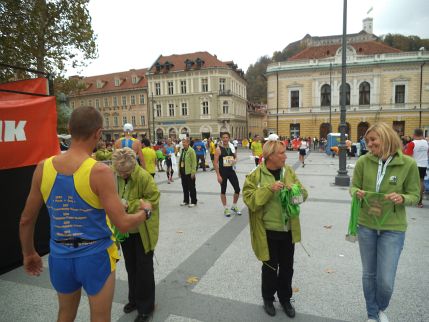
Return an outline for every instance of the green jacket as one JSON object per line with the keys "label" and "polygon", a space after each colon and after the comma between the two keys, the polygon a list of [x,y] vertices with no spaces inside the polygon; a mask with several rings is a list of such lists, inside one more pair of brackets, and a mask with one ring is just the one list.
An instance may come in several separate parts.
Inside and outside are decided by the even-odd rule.
{"label": "green jacket", "polygon": [[98,161],[102,161],[111,160],[112,156],[112,152],[106,149],[100,149],[96,151],[95,155],[95,159]]}
{"label": "green jacket", "polygon": [[154,250],[158,240],[159,230],[159,207],[160,193],[156,184],[152,176],[145,170],[139,166],[136,165],[126,185],[123,177],[117,176],[118,191],[120,198],[127,200],[128,204],[127,213],[132,214],[137,212],[140,208],[140,198],[152,204],[152,217],[140,224],[138,228],[146,254],[147,253]]}
{"label": "green jacket", "polygon": [[[264,163],[247,175],[243,188],[243,199],[249,210],[250,231],[252,247],[257,258],[262,261],[269,261],[269,253],[266,232],[266,227],[264,221],[264,216],[267,212],[264,206],[270,202],[270,199],[278,197],[278,193],[271,191],[270,187],[275,181],[275,177],[269,172]],[[299,184],[302,188],[304,200],[306,200],[309,195],[298,179],[293,169],[289,165],[284,165],[284,176],[283,181],[288,187],[295,183]],[[301,234],[299,217],[289,219],[293,243],[298,243],[301,239]],[[281,218],[281,213],[278,213],[278,217]],[[280,205],[280,199],[278,201]]]}
{"label": "green jacket", "polygon": [[196,173],[197,163],[196,154],[194,150],[194,149],[189,146],[187,150],[182,149],[181,152],[179,159],[179,175],[180,173],[180,169],[182,157],[182,155],[185,151],[184,162],[185,160],[185,174],[187,175]]}
{"label": "green jacket", "polygon": [[[359,224],[372,229],[406,231],[407,225],[405,207],[417,204],[420,197],[420,182],[418,170],[415,160],[399,151],[387,166],[386,172],[380,187],[380,193],[387,194],[394,192],[401,194],[404,200],[403,204],[397,205],[389,201],[383,202],[382,212],[381,217],[377,219],[379,223],[383,220],[384,216],[386,216],[380,228],[373,215],[368,214],[369,206],[363,201],[358,221]],[[353,175],[352,184],[350,191],[352,195],[359,189],[367,192],[375,192],[378,168],[378,157],[369,153],[360,157],[356,163]]]}

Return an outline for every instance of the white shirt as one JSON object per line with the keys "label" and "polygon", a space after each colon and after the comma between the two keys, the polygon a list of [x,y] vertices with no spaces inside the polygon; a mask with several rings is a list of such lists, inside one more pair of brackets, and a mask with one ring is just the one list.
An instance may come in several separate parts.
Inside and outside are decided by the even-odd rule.
{"label": "white shirt", "polygon": [[429,147],[428,142],[424,139],[421,139],[417,140],[413,140],[414,145],[413,152],[413,158],[414,158],[416,162],[418,167],[427,167],[428,165],[428,151]]}

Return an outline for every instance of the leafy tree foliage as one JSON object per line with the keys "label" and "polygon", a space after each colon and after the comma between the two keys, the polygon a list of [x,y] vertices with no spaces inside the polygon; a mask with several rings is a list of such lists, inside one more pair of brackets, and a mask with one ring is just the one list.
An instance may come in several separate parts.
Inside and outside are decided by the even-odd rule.
{"label": "leafy tree foliage", "polygon": [[429,50],[429,39],[422,39],[419,37],[414,35],[406,36],[399,34],[392,34],[388,34],[381,37],[381,38],[384,43],[392,47],[399,49],[403,51],[417,51],[423,47],[427,50]]}
{"label": "leafy tree foliage", "polygon": [[267,99],[267,84],[266,79],[264,75],[266,71],[267,67],[273,60],[267,56],[264,56],[259,58],[255,64],[250,65],[246,73],[247,85],[247,96],[248,100],[253,102],[260,103],[266,103]]}
{"label": "leafy tree foliage", "polygon": [[[86,61],[97,57],[96,37],[92,29],[90,16],[87,7],[89,0],[1,0],[0,5],[0,58],[3,63],[59,74],[65,73],[66,65],[74,67],[86,66]],[[0,80],[9,80],[16,76],[16,71],[1,68],[0,73]]]}

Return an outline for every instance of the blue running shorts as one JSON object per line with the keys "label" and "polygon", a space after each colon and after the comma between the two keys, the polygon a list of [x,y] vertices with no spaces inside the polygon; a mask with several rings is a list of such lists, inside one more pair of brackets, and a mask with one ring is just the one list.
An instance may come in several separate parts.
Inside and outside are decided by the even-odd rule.
{"label": "blue running shorts", "polygon": [[73,258],[56,258],[49,255],[49,260],[50,280],[55,290],[59,293],[67,294],[72,293],[83,287],[86,292],[89,296],[93,296],[99,293],[104,285],[111,272],[115,270],[116,266],[116,262],[119,258],[117,248],[115,242],[107,249],[97,253],[85,256]]}

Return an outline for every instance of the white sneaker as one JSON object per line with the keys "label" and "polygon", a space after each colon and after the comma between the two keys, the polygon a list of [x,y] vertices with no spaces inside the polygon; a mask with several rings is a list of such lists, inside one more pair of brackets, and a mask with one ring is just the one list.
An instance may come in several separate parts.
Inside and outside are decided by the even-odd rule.
{"label": "white sneaker", "polygon": [[380,310],[378,314],[379,316],[379,322],[389,322],[389,321],[386,314],[384,313],[385,312]]}
{"label": "white sneaker", "polygon": [[373,319],[368,319],[367,322],[379,322],[377,320]]}
{"label": "white sneaker", "polygon": [[192,203],[187,206],[190,208],[197,206],[195,205],[197,204],[192,204]]}
{"label": "white sneaker", "polygon": [[184,202],[183,202],[179,205],[182,206],[186,206],[189,204]]}

